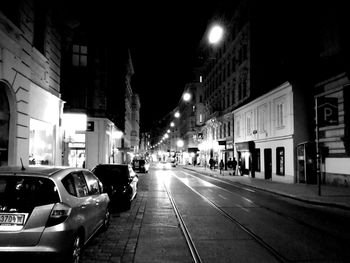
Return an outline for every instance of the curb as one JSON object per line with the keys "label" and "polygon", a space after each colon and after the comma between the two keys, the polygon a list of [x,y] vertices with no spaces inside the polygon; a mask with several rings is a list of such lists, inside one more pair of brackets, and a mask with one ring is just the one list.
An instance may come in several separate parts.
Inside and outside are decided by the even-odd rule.
{"label": "curb", "polygon": [[[255,189],[278,195],[295,200],[310,204],[322,206],[337,208],[346,210],[350,210],[350,206],[346,204],[338,203],[327,202],[313,199],[307,199],[303,198],[293,195],[267,189],[259,187],[244,183],[240,182],[234,182],[241,185],[248,186]],[[198,172],[197,170],[185,167],[181,167],[184,169]],[[211,177],[217,177],[216,175],[208,173],[204,174]],[[231,182],[233,182],[224,178],[219,178]]]}

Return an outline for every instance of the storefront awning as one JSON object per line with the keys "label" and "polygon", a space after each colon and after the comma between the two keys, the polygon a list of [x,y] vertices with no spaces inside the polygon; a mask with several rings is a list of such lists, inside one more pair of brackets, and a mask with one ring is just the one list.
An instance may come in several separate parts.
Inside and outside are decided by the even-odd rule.
{"label": "storefront awning", "polygon": [[246,141],[248,142],[235,143],[235,144],[237,151],[253,151],[254,147],[255,149],[255,145],[254,141]]}

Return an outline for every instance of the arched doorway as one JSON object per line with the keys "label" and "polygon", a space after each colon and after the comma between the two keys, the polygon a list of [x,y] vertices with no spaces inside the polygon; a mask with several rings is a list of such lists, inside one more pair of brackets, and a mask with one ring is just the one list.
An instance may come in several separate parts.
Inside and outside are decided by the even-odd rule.
{"label": "arched doorway", "polygon": [[9,103],[6,92],[4,83],[0,83],[0,166],[8,165],[9,139],[9,130],[10,110]]}

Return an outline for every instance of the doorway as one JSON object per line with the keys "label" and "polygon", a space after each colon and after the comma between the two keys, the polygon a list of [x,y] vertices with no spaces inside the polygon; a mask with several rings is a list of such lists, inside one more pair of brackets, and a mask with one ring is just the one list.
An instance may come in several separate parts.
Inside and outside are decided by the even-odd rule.
{"label": "doorway", "polygon": [[265,178],[266,180],[270,180],[272,177],[272,150],[270,149],[264,149],[264,162]]}
{"label": "doorway", "polygon": [[0,166],[3,166],[8,165],[8,153],[9,133],[9,129],[10,111],[9,102],[7,96],[3,87],[4,86],[1,82],[0,91]]}

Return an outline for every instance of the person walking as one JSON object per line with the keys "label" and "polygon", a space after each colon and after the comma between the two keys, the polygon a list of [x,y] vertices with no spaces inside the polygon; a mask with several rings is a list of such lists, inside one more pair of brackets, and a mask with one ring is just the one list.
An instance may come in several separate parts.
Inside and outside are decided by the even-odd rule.
{"label": "person walking", "polygon": [[233,172],[232,173],[233,166],[233,162],[231,158],[230,157],[227,163],[227,166],[229,170],[229,174],[230,176]]}
{"label": "person walking", "polygon": [[232,165],[233,171],[233,175],[235,175],[236,174],[237,162],[234,156],[233,158]]}
{"label": "person walking", "polygon": [[222,159],[221,160],[219,164],[220,174],[221,174],[224,167],[224,163]]}

